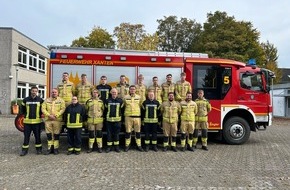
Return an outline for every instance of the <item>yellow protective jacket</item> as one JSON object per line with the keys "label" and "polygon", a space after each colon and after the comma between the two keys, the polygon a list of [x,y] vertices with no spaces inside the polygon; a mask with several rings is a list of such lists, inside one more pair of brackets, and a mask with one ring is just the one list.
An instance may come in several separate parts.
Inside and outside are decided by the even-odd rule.
{"label": "yellow protective jacket", "polygon": [[194,122],[195,120],[195,116],[197,113],[197,104],[193,101],[191,100],[187,102],[187,101],[184,100],[180,102],[181,110],[181,121],[185,121]]}
{"label": "yellow protective jacket", "polygon": [[58,121],[62,121],[62,116],[64,112],[66,107],[65,108],[65,103],[63,99],[59,97],[55,98],[49,97],[51,98],[47,98],[42,105],[42,113],[44,114],[45,118],[45,120],[49,120],[48,116],[51,115],[55,115]]}
{"label": "yellow protective jacket", "polygon": [[141,98],[140,96],[135,94],[136,95],[127,95],[125,96],[123,101],[124,101],[125,110],[124,112],[124,116],[141,116]]}
{"label": "yellow protective jacket", "polygon": [[169,102],[171,101],[165,101],[164,103],[163,101],[161,108],[161,112],[163,117],[163,121],[169,123],[177,123],[178,121],[179,114],[181,113],[181,108],[179,102],[175,101]]}
{"label": "yellow protective jacket", "polygon": [[78,98],[78,101],[79,103],[84,105],[88,99],[90,99],[92,96],[92,92],[94,88],[93,84],[92,86],[88,81],[86,84],[79,83],[76,88],[76,94]]}
{"label": "yellow protective jacket", "polygon": [[160,105],[162,102],[162,87],[158,85],[155,86],[153,85],[148,88],[148,92],[150,91],[154,92],[154,96],[157,101],[159,101]]}
{"label": "yellow protective jacket", "polygon": [[161,85],[162,89],[162,100],[163,102],[168,101],[168,93],[170,92],[174,92],[175,90],[175,85],[172,81],[172,83],[168,83],[166,82]]}
{"label": "yellow protective jacket", "polygon": [[125,96],[129,94],[129,84],[125,83],[126,84],[122,84],[118,83],[116,86],[116,88],[118,91],[118,97],[123,99]]}
{"label": "yellow protective jacket", "polygon": [[140,96],[141,97],[141,101],[142,103],[145,99],[146,101],[147,91],[147,86],[143,84],[139,84],[135,85],[136,87],[136,94]]}
{"label": "yellow protective jacket", "polygon": [[186,95],[189,91],[191,94],[192,90],[191,85],[188,81],[180,82],[182,81],[177,81],[175,85],[175,98],[177,101],[181,101],[186,99]]}
{"label": "yellow protective jacket", "polygon": [[101,99],[97,98],[98,99],[94,99],[90,98],[92,99],[87,100],[86,105],[86,110],[88,118],[87,119],[87,123],[92,124],[98,124],[103,122],[104,102],[103,104],[103,101]]}
{"label": "yellow protective jacket", "polygon": [[200,99],[198,97],[195,101],[197,105],[198,110],[196,116],[196,122],[207,122],[208,120],[208,114],[211,110],[211,106],[209,102],[209,101],[204,98]]}
{"label": "yellow protective jacket", "polygon": [[63,81],[59,84],[58,84],[57,88],[59,93],[59,97],[60,97],[64,100],[66,104],[70,103],[75,92],[75,87],[73,83],[69,81]]}

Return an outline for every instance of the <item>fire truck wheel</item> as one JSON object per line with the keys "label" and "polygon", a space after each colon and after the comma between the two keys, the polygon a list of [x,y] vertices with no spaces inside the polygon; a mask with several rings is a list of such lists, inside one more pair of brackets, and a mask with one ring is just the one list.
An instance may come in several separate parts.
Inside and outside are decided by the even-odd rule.
{"label": "fire truck wheel", "polygon": [[223,131],[223,137],[225,141],[229,144],[237,145],[245,143],[248,140],[250,136],[250,128],[248,122],[244,119],[240,117],[231,117],[233,118],[229,118],[226,122]]}
{"label": "fire truck wheel", "polygon": [[15,126],[20,132],[24,132],[24,126],[23,121],[24,119],[24,115],[20,114],[18,115],[17,115],[14,122]]}

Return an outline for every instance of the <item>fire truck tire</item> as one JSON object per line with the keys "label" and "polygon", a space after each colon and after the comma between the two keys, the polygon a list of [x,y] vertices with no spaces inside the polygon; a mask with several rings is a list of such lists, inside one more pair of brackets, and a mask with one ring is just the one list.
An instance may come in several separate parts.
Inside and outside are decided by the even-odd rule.
{"label": "fire truck tire", "polygon": [[24,126],[23,122],[24,118],[24,115],[20,114],[18,115],[17,115],[14,121],[14,124],[18,131],[19,130],[20,132],[24,132]]}
{"label": "fire truck tire", "polygon": [[231,117],[233,118],[229,118],[225,123],[225,125],[223,131],[223,137],[227,144],[237,145],[245,143],[249,138],[250,136],[250,127],[247,121],[244,119],[240,117]]}

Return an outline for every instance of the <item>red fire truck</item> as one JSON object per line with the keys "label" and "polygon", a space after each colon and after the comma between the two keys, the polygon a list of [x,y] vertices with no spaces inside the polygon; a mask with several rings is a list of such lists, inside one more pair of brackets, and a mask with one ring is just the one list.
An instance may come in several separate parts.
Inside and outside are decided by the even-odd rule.
{"label": "red fire truck", "polygon": [[186,72],[187,76],[187,80],[191,83],[193,91],[193,99],[197,97],[197,90],[201,89],[205,91],[205,96],[210,102],[212,106],[212,110],[209,114],[209,132],[217,132],[228,144],[244,144],[249,138],[250,132],[260,129],[264,129],[272,124],[272,106],[271,97],[269,93],[272,79],[274,75],[271,71],[257,67],[256,65],[248,65],[244,63],[226,59],[220,59],[208,58],[207,54],[141,51],[112,50],[102,49],[78,48],[70,48],[56,47],[51,50],[51,55],[47,69],[47,94],[61,81],[63,72],[68,72],[70,75],[70,81],[76,84],[80,82],[80,74],[86,73],[89,81],[95,85],[99,84],[100,78],[103,75],[107,76],[109,84],[113,87],[119,80],[120,75],[125,75],[128,83],[133,84],[137,84],[137,76],[142,73],[145,78],[145,84],[148,86],[152,84],[152,77],[157,76],[160,84],[164,82],[167,74],[172,74],[174,82],[180,79],[180,72]]}

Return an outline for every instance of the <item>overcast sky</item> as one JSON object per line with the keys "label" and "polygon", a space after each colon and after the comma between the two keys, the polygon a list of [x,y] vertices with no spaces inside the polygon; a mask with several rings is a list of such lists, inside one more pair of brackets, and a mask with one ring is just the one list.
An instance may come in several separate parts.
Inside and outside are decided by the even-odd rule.
{"label": "overcast sky", "polygon": [[179,17],[185,17],[189,19],[194,19],[199,23],[203,24],[206,20],[207,13],[218,11],[225,11],[230,16],[234,16],[237,21],[243,20],[251,22],[256,29],[261,32],[260,39],[261,43],[268,41],[277,47],[279,57],[278,62],[278,66],[282,68],[290,68],[289,62],[290,58],[290,0],[223,0],[202,0],[198,1],[194,0],[129,0],[0,0],[0,27],[12,27],[29,37],[45,46],[50,45],[70,45],[73,40],[81,36],[87,36],[94,26],[99,26],[112,34],[114,27],[118,26],[123,22],[128,22],[132,24],[143,24],[147,33],[151,34],[156,31],[158,24],[156,20],[164,17],[173,15]]}

